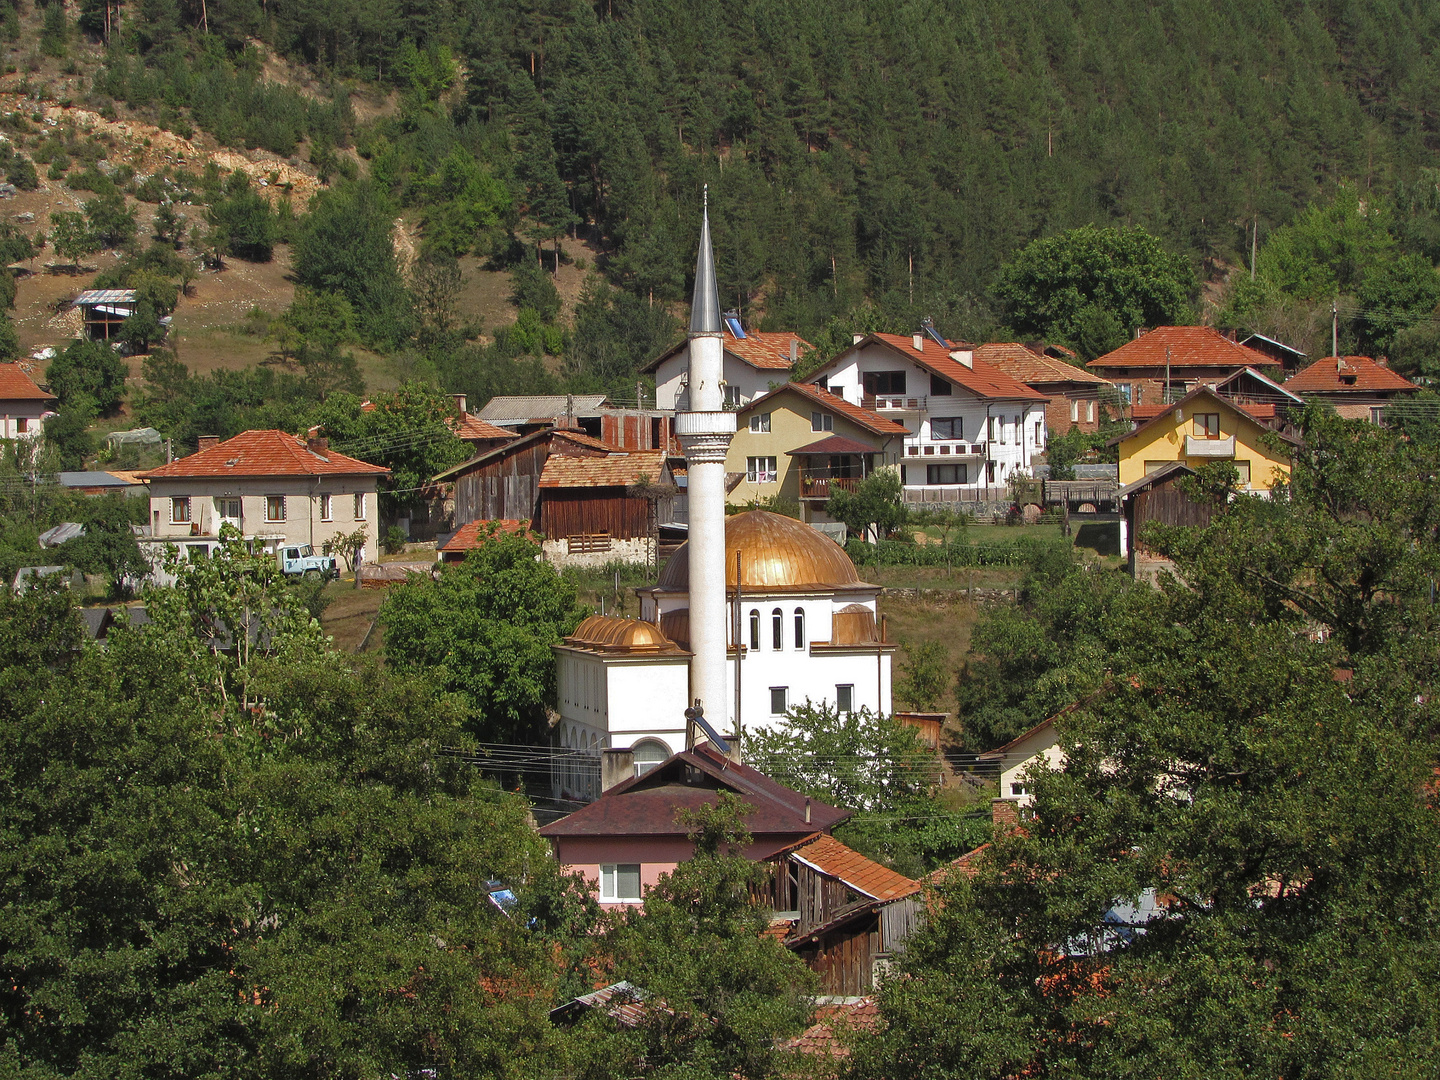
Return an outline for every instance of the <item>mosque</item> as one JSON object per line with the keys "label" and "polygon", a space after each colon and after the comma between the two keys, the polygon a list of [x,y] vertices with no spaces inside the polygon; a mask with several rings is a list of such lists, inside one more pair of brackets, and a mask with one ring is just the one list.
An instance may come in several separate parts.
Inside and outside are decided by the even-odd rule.
{"label": "mosque", "polygon": [[[724,452],[734,431],[734,413],[724,411],[720,376],[720,318],[707,213],[702,230],[690,329],[689,411],[676,418],[689,473],[690,537],[666,563],[655,585],[637,589],[642,617],[591,616],[555,649],[557,656],[558,744],[568,750],[632,749],[640,772],[693,745],[705,725],[743,747],[744,734],[775,725],[791,707],[811,701],[843,712],[863,708],[890,714],[893,644],[887,643],[875,585],[863,582],[845,551],[824,534],[795,519],[759,510],[725,517]],[[559,768],[554,778],[555,797],[588,800],[600,795],[593,769]],[[692,706],[702,709],[706,724],[697,726],[685,714]]]}

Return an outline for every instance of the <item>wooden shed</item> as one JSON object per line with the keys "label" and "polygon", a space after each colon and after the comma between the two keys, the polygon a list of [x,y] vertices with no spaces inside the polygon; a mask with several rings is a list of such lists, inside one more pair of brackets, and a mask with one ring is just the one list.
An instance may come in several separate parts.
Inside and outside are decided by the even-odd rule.
{"label": "wooden shed", "polygon": [[434,482],[454,484],[454,524],[458,527],[477,520],[518,520],[528,522],[532,528],[540,529],[539,482],[547,461],[553,456],[581,458],[606,457],[613,449],[601,441],[579,431],[550,427],[481,454],[433,478]]}
{"label": "wooden shed", "polygon": [[1216,509],[1213,504],[1194,500],[1179,484],[1181,478],[1195,474],[1193,469],[1181,462],[1171,462],[1118,491],[1123,511],[1121,553],[1128,558],[1130,572],[1139,578],[1152,579],[1161,570],[1172,569],[1170,562],[1145,549],[1138,539],[1146,524],[1157,522],[1167,525],[1203,528],[1209,525]]}
{"label": "wooden shed", "polygon": [[614,452],[604,457],[574,458],[556,456],[547,461],[539,482],[540,496],[540,531],[551,540],[580,536],[607,536],[613,539],[648,538],[652,529],[650,500],[630,493],[630,487],[645,480],[658,485],[668,480],[664,455],[660,450]]}
{"label": "wooden shed", "polygon": [[774,869],[767,901],[774,908],[777,919],[789,923],[782,942],[818,974],[821,994],[847,996],[868,994],[891,959],[902,951],[924,914],[921,884],[870,860],[829,835],[812,837],[773,858]]}

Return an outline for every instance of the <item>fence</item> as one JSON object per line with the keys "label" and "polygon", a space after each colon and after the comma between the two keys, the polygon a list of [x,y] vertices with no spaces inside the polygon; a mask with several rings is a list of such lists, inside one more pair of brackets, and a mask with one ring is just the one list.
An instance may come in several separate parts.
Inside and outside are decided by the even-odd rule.
{"label": "fence", "polygon": [[851,541],[846,546],[846,552],[857,566],[941,566],[945,567],[1016,566],[1030,564],[1051,550],[1072,551],[1069,541],[1023,537],[1012,541],[999,541],[922,545],[893,541],[883,541],[874,544],[861,541]]}

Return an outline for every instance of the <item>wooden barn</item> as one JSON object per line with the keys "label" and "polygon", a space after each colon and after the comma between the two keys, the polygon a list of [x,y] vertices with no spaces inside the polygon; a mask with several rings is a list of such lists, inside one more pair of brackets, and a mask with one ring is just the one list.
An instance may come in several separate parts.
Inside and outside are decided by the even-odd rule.
{"label": "wooden barn", "polygon": [[1118,495],[1122,508],[1121,555],[1128,556],[1130,572],[1137,577],[1153,580],[1160,571],[1173,568],[1170,562],[1145,548],[1138,538],[1145,525],[1154,522],[1175,526],[1207,527],[1216,509],[1212,504],[1194,500],[1179,485],[1180,478],[1195,475],[1195,471],[1182,462],[1171,462],[1120,490]]}
{"label": "wooden barn", "polygon": [[821,995],[856,996],[870,993],[891,959],[902,951],[923,915],[924,908],[921,884],[870,860],[828,835],[814,836],[772,858],[774,869],[765,901],[773,907],[776,919],[787,923],[783,944],[798,955],[818,974]]}
{"label": "wooden barn", "polygon": [[616,451],[605,456],[584,458],[555,455],[547,459],[539,481],[539,530],[546,538],[546,554],[575,561],[571,556],[598,555],[634,561],[651,559],[650,543],[663,509],[658,505],[663,499],[634,492],[635,485],[646,484],[664,489],[670,482],[664,453],[659,450]]}
{"label": "wooden barn", "polygon": [[454,526],[459,527],[473,521],[502,519],[527,521],[532,528],[539,529],[539,481],[547,461],[553,456],[581,458],[606,457],[613,449],[596,438],[575,430],[549,427],[483,453],[433,478],[433,482],[454,484]]}

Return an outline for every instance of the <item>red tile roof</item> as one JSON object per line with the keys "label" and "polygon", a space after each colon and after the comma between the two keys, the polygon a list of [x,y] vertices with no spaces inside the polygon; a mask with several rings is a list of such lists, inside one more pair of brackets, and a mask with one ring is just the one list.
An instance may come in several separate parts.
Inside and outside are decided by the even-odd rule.
{"label": "red tile roof", "polygon": [[850,1045],[856,1033],[872,1030],[880,1023],[880,1011],[876,998],[867,996],[856,1001],[820,1006],[816,1011],[814,1024],[800,1035],[781,1043],[781,1048],[809,1055],[842,1060],[850,1056]]}
{"label": "red tile roof", "polygon": [[[857,343],[862,347],[869,342],[881,342],[910,361],[981,398],[990,399],[1045,401],[1047,397],[977,356],[973,361],[973,367],[968,367],[950,357],[949,351],[927,335],[921,335],[922,348],[917,351],[913,346],[913,337],[875,333]],[[962,347],[958,346],[952,351],[960,351]]]}
{"label": "red tile roof", "polygon": [[931,872],[924,879],[926,884],[934,886],[944,885],[954,875],[973,878],[979,873],[981,856],[993,845],[986,843]]}
{"label": "red tile roof", "polygon": [[[1173,405],[1168,405],[1142,421],[1131,431],[1109,440],[1108,445],[1118,445],[1154,425],[1161,423],[1165,415],[1174,409],[1180,409],[1195,399],[1204,396],[1244,414],[1254,423],[1259,425],[1266,419],[1275,415],[1274,406],[1261,406],[1245,405],[1219,396],[1207,386],[1199,386]],[[1302,445],[1301,440],[1283,431],[1276,431],[1280,438],[1297,446]],[[981,757],[999,754],[1005,747],[987,753]]]}
{"label": "red tile roof", "polygon": [[751,401],[741,412],[748,413],[754,410],[757,406],[786,391],[795,391],[810,401],[847,418],[858,426],[877,435],[890,436],[901,436],[909,434],[908,430],[898,423],[846,400],[812,383],[792,383],[784,384]]}
{"label": "red tile roof", "polygon": [[575,457],[553,454],[547,459],[538,482],[540,488],[613,487],[635,484],[643,477],[658,483],[663,473],[665,453],[658,450],[636,450],[625,452],[616,452],[604,457]]}
{"label": "red tile roof", "polygon": [[243,433],[210,448],[141,474],[142,479],[197,477],[246,476],[388,475],[390,470],[361,461],[328,449],[320,452],[310,450],[305,441],[278,430],[251,430]]}
{"label": "red tile roof", "polygon": [[1292,393],[1343,393],[1415,391],[1420,388],[1368,356],[1324,357],[1284,381],[1283,388]]}
{"label": "red tile roof", "polygon": [[[791,341],[798,343],[797,356],[812,348],[809,342],[792,332],[784,331],[780,332],[746,331],[746,338],[736,338],[727,327],[724,332],[723,349],[758,370],[789,370],[791,366]],[[689,342],[681,342],[666,351],[641,369],[642,373],[653,373],[664,362],[686,347]]]}
{"label": "red tile roof", "polygon": [[1028,385],[1062,382],[1082,383],[1097,386],[1110,386],[1110,381],[1079,366],[1038,353],[1027,345],[1015,342],[977,344],[974,351],[974,358],[992,365],[1013,378]]}
{"label": "red tile roof", "polygon": [[55,396],[42,390],[24,370],[14,363],[0,363],[0,400],[32,400],[47,401],[56,400]]}
{"label": "red tile roof", "polygon": [[472,414],[468,413],[452,422],[452,427],[459,438],[466,440],[486,440],[497,439],[512,440],[517,437],[514,432],[497,426]]}
{"label": "red tile roof", "polygon": [[464,551],[478,548],[492,536],[510,534],[530,534],[530,522],[511,519],[483,519],[470,522],[460,527],[438,550],[442,552],[449,551]]}
{"label": "red tile roof", "polygon": [[921,884],[869,859],[828,835],[822,835],[795,849],[792,854],[828,875],[838,879],[854,889],[879,901],[889,901],[918,892]]}
{"label": "red tile roof", "polygon": [[1171,368],[1216,367],[1236,369],[1245,367],[1278,368],[1280,363],[1271,356],[1233,342],[1210,326],[1169,326],[1155,328],[1115,350],[1090,362],[1087,366],[1093,369],[1153,369],[1162,372],[1167,362],[1167,349]]}

